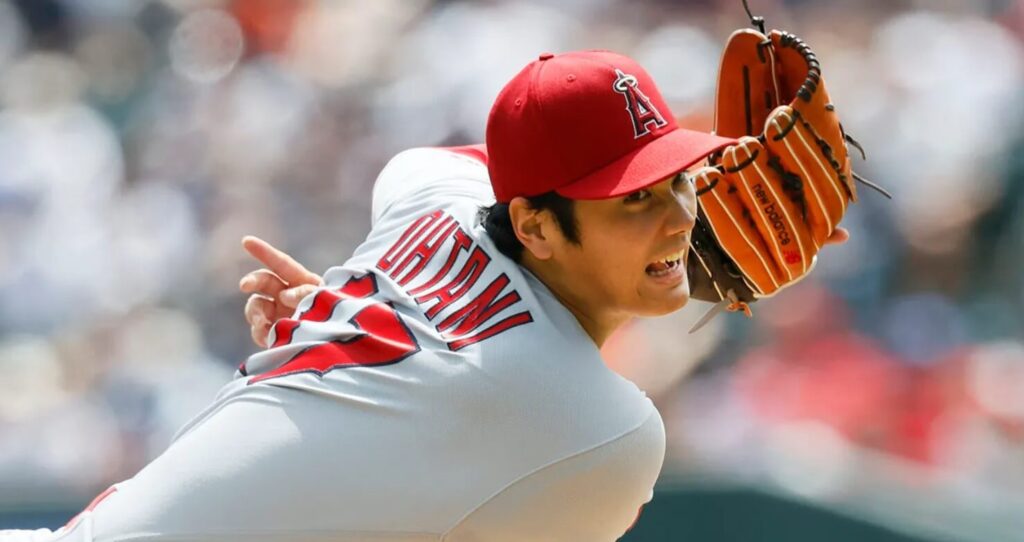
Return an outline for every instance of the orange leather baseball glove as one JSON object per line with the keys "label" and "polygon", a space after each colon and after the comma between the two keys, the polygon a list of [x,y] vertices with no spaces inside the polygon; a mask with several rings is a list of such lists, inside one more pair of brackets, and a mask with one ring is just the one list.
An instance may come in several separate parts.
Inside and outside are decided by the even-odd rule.
{"label": "orange leather baseball glove", "polygon": [[724,49],[719,75],[715,111],[715,133],[738,139],[738,143],[710,156],[707,166],[692,173],[697,190],[699,205],[697,225],[692,234],[692,252],[687,262],[692,298],[719,303],[718,309],[741,310],[750,315],[749,303],[771,295],[803,278],[813,268],[818,252],[843,218],[850,203],[857,201],[855,178],[877,188],[851,171],[848,143],[860,150],[860,146],[845,133],[828,94],[817,57],[806,43],[791,34],[775,30],[765,35],[761,19],[751,18],[762,30],[745,29],[734,32]]}

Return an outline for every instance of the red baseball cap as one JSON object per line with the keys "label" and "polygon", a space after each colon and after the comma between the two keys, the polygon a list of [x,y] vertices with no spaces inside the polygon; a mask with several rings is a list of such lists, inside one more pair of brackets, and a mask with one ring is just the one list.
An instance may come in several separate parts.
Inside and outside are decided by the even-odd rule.
{"label": "red baseball cap", "polygon": [[546,52],[518,73],[500,92],[490,113],[486,133],[489,175],[497,201],[506,203],[516,196],[533,196],[552,191],[571,199],[601,199],[620,196],[656,183],[694,164],[711,153],[736,141],[708,133],[680,128],[649,74],[631,58],[608,51],[582,51],[555,55]]}

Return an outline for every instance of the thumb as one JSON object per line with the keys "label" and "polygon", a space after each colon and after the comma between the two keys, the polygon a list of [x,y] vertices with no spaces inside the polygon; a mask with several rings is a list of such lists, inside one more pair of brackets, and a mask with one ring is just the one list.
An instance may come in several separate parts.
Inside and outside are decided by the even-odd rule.
{"label": "thumb", "polygon": [[312,293],[317,289],[317,285],[308,284],[305,284],[283,290],[279,295],[280,302],[287,307],[293,309],[297,307],[301,300]]}

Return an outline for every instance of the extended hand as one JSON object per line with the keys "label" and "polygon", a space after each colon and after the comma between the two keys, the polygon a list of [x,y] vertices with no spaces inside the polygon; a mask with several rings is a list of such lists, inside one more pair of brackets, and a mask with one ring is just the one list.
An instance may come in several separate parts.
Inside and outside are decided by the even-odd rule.
{"label": "extended hand", "polygon": [[267,346],[267,337],[271,326],[279,319],[291,316],[300,301],[322,284],[322,277],[311,272],[287,254],[277,249],[265,241],[253,236],[247,236],[242,239],[242,246],[252,256],[266,267],[249,273],[240,280],[239,287],[242,292],[250,295],[245,305],[244,315],[251,328],[251,334],[255,343],[263,348]]}

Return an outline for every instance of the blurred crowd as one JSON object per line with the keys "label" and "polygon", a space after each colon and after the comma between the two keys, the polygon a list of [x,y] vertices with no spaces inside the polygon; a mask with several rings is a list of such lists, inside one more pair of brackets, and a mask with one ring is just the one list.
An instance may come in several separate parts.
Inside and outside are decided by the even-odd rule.
{"label": "blurred crowd", "polygon": [[[739,0],[645,1],[630,0],[502,1],[384,0],[0,0],[0,383],[0,505],[87,498],[132,473],[166,446],[176,429],[208,402],[252,346],[236,281],[255,266],[240,249],[240,237],[254,233],[276,244],[317,272],[344,261],[368,231],[371,182],[388,158],[407,147],[482,142],[487,110],[500,87],[539,52],[603,47],[629,54],[649,69],[684,126],[710,130],[718,56],[730,31],[749,25]],[[1019,0],[867,1],[750,0],[770,26],[795,31],[816,50],[845,127],[867,149],[868,161],[855,157],[854,169],[894,193],[892,202],[866,190],[844,220],[852,241],[825,250],[812,277],[755,307],[752,319],[729,313],[694,335],[684,333],[707,307],[694,304],[672,317],[633,323],[605,349],[609,363],[647,389],[663,410],[670,439],[665,476],[694,475],[753,481],[824,502],[870,502],[881,490],[909,496],[895,505],[938,516],[953,513],[1012,525],[1024,502],[1024,243],[1024,3]]]}

